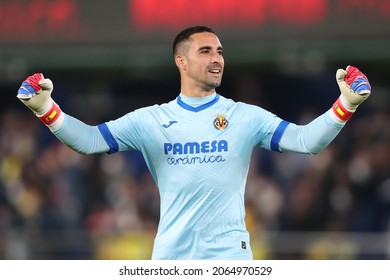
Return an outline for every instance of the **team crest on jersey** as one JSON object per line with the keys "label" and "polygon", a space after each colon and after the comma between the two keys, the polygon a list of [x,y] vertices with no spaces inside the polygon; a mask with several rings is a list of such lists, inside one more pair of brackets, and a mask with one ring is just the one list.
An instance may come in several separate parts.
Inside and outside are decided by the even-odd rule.
{"label": "team crest on jersey", "polygon": [[214,121],[214,126],[219,130],[223,130],[227,127],[229,123],[226,118],[226,115],[222,114],[218,114],[217,113],[216,118]]}

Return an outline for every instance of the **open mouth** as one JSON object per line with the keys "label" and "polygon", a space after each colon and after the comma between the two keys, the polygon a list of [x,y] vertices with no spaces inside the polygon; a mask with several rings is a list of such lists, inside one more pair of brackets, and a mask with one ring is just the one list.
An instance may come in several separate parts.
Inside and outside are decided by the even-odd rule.
{"label": "open mouth", "polygon": [[218,75],[221,74],[222,70],[221,72],[221,69],[210,69],[209,72],[210,73],[214,75]]}

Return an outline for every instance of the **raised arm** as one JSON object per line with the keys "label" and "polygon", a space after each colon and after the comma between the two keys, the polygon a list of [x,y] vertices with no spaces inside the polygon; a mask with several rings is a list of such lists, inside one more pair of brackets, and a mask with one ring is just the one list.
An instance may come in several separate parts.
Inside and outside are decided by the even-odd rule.
{"label": "raised arm", "polygon": [[304,125],[289,124],[280,140],[279,146],[282,151],[289,151],[314,154],[318,153],[331,143],[354,113],[359,105],[367,99],[371,93],[371,87],[367,78],[360,70],[353,66],[349,66],[345,69],[338,69],[336,73],[336,79],[340,89],[341,93],[339,97],[333,105],[331,109],[308,124]]}
{"label": "raised arm", "polygon": [[17,97],[29,108],[33,111],[33,112],[53,133],[59,140],[72,149],[79,153],[84,154],[100,153],[109,151],[109,147],[100,132],[97,126],[91,126],[84,123],[79,120],[64,113],[54,101],[51,96],[53,89],[53,84],[51,80],[44,77],[42,73],[37,73],[28,77],[22,84],[18,91]]}

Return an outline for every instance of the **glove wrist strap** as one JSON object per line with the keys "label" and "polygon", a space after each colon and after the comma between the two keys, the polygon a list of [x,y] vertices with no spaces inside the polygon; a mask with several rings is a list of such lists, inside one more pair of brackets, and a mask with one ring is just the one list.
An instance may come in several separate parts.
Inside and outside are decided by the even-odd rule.
{"label": "glove wrist strap", "polygon": [[342,104],[340,98],[338,98],[332,107],[332,111],[336,117],[342,121],[348,121],[352,116],[354,112],[352,112],[345,108]]}
{"label": "glove wrist strap", "polygon": [[46,113],[41,116],[38,116],[38,117],[46,126],[50,126],[58,120],[62,112],[58,105],[54,102],[53,102],[51,107]]}

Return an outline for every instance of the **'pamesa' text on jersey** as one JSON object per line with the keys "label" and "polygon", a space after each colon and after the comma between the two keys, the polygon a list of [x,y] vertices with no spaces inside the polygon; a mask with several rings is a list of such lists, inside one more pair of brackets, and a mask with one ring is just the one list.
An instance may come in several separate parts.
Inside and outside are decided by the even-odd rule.
{"label": "'pamesa' text on jersey", "polygon": [[225,140],[215,140],[211,141],[196,142],[176,143],[164,143],[164,153],[167,155],[171,155],[167,159],[168,164],[172,165],[187,164],[194,164],[198,163],[201,164],[221,162],[225,161],[222,155],[218,154],[209,155],[212,153],[219,153],[228,151],[228,142]]}

